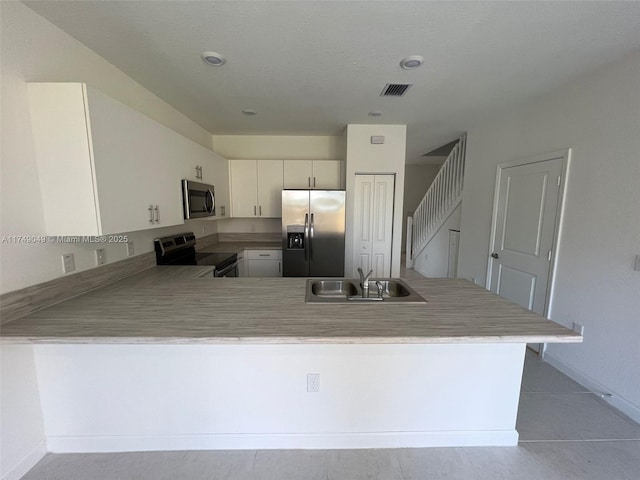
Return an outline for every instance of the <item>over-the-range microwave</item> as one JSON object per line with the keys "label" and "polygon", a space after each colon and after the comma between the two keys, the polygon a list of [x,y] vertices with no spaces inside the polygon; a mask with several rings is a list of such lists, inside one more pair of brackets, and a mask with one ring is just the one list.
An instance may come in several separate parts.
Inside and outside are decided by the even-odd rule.
{"label": "over-the-range microwave", "polygon": [[206,184],[191,181],[184,179],[182,182],[184,210],[184,218],[187,219],[215,216],[215,205],[214,186]]}

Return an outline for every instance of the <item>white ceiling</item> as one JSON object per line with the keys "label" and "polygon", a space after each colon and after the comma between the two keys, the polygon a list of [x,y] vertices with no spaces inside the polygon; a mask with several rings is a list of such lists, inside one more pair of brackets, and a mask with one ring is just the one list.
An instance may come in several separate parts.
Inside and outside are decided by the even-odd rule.
{"label": "white ceiling", "polygon": [[[57,1],[25,1],[24,3],[83,43],[214,134],[339,134],[348,123],[408,124],[408,163],[421,162],[421,155],[452,140],[491,111],[537,96],[640,48],[640,2],[507,2],[485,1],[462,2],[352,1]],[[414,83],[404,98],[383,98],[378,95],[387,82]],[[224,67],[209,67],[200,60],[201,51],[217,51],[228,58]],[[424,56],[425,64],[415,72],[400,69],[399,60],[412,53]],[[259,113],[252,117],[241,114],[243,108],[255,109]],[[376,120],[367,115],[372,109],[384,112]]]}

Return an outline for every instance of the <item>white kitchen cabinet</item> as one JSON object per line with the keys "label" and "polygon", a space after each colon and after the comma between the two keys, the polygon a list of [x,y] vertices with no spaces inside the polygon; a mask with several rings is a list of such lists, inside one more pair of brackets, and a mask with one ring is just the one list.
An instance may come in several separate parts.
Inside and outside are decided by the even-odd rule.
{"label": "white kitchen cabinet", "polygon": [[81,83],[33,83],[28,85],[31,119],[43,205],[46,233],[50,235],[101,235],[141,230],[183,223],[180,179],[175,175],[174,164],[185,153],[176,147],[175,137],[182,137],[138,112]]}
{"label": "white kitchen cabinet", "polygon": [[313,160],[313,175],[312,188],[319,189],[344,189],[343,174],[343,162],[338,160]]}
{"label": "white kitchen cabinet", "polygon": [[284,160],[284,189],[302,189],[311,188],[311,183],[313,175],[313,162],[310,160]]}
{"label": "white kitchen cabinet", "polygon": [[261,217],[272,218],[281,216],[281,192],[283,188],[283,160],[230,160],[230,167],[232,216],[237,217]]}
{"label": "white kitchen cabinet", "polygon": [[282,254],[281,250],[249,250],[245,250],[245,259],[247,266],[247,276],[252,277],[278,277],[282,276]]}
{"label": "white kitchen cabinet", "polygon": [[344,189],[343,174],[343,162],[339,160],[284,160],[284,189]]}

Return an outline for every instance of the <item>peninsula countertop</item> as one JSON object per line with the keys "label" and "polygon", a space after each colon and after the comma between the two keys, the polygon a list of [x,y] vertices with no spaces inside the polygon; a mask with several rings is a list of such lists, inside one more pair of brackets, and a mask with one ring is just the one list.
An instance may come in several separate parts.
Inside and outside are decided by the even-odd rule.
{"label": "peninsula countertop", "polygon": [[404,280],[427,300],[426,304],[355,303],[337,304],[305,304],[306,278],[198,278],[210,267],[172,266],[153,268],[105,287],[94,290],[3,325],[0,334],[1,343],[182,344],[387,343],[501,343],[582,342],[582,337],[576,333],[514,304],[465,280],[455,279]]}

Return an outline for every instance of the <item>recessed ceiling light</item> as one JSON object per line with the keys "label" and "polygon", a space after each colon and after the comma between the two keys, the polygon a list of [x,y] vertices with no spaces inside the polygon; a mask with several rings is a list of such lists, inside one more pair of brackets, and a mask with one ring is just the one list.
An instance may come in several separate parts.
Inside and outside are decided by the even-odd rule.
{"label": "recessed ceiling light", "polygon": [[209,65],[214,66],[223,66],[226,62],[226,58],[218,53],[214,52],[202,52],[201,57],[203,61]]}
{"label": "recessed ceiling light", "polygon": [[369,116],[374,117],[378,117],[382,116],[382,112],[380,111],[372,111],[368,113]]}
{"label": "recessed ceiling light", "polygon": [[257,114],[257,111],[253,109],[244,109],[243,108],[242,113],[246,115],[252,116]]}
{"label": "recessed ceiling light", "polygon": [[400,65],[403,69],[410,70],[415,69],[419,67],[423,64],[424,60],[423,56],[416,55],[412,55],[404,58],[400,61]]}

